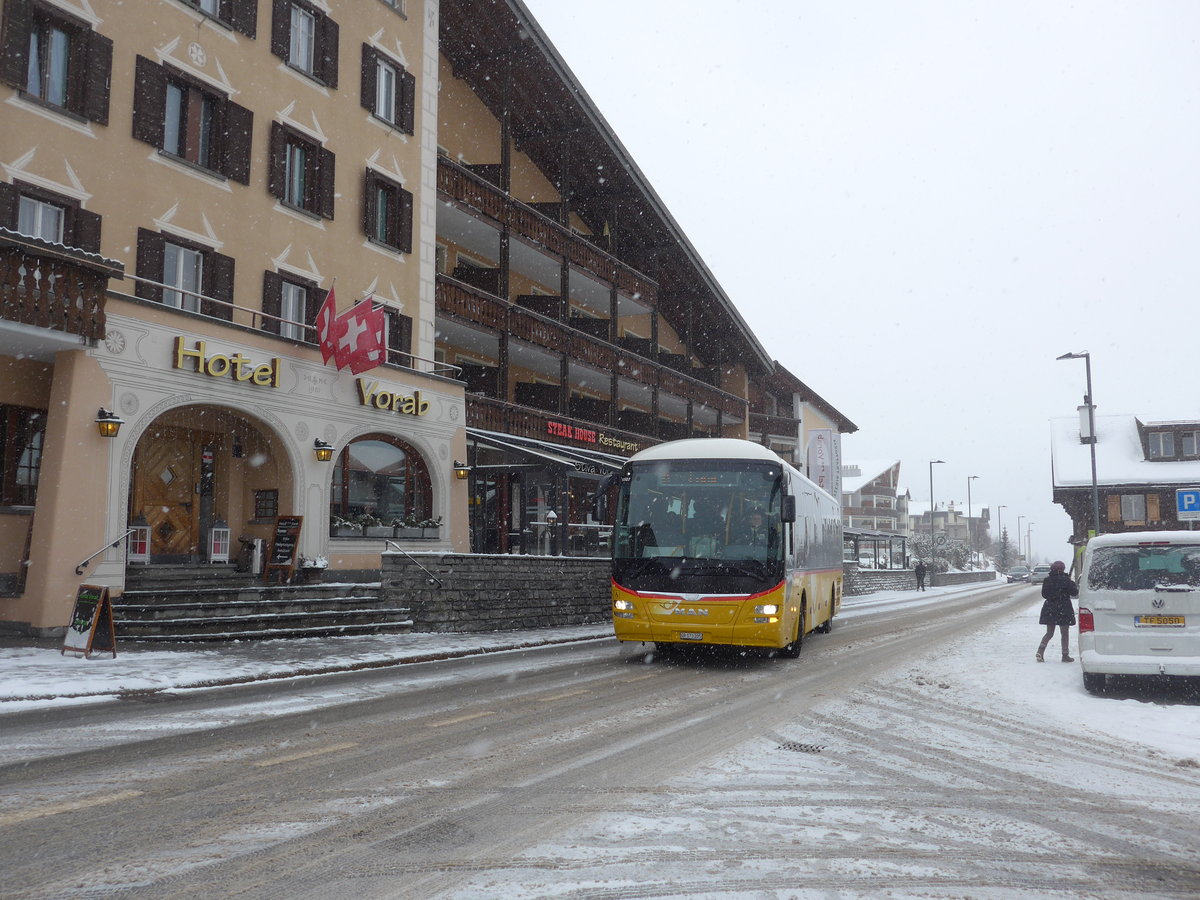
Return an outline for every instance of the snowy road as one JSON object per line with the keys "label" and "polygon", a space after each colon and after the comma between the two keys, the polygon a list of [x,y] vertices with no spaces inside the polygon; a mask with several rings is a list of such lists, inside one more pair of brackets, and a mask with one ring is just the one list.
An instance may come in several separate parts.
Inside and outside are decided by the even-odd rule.
{"label": "snowy road", "polygon": [[[204,896],[539,898],[1033,897],[1192,897],[1200,893],[1200,853],[1194,824],[1200,807],[1200,764],[1169,745],[1146,746],[1061,720],[1050,707],[1030,702],[1022,678],[1037,678],[1050,690],[1068,693],[1079,677],[1075,666],[1033,664],[1030,639],[1014,649],[1011,622],[1028,620],[1034,594],[1025,587],[901,604],[850,604],[832,634],[810,638],[800,661],[706,659],[666,665],[611,641],[417,667],[382,675],[314,680],[300,690],[323,698],[309,709],[263,708],[223,728],[208,699],[191,709],[205,727],[147,742],[104,747],[77,755],[49,756],[0,769],[0,869],[5,897]],[[1177,725],[1195,729],[1194,707],[1155,707]],[[166,716],[187,715],[186,698],[155,699]],[[1026,661],[1019,671],[1006,662],[1018,650]],[[1096,709],[1134,701],[1093,699]],[[352,703],[327,705],[337,689]]]}

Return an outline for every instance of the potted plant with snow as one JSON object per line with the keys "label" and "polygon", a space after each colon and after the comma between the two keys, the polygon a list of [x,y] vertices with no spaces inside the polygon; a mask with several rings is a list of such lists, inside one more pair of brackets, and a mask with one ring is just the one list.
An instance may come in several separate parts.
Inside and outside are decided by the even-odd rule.
{"label": "potted plant with snow", "polygon": [[420,529],[422,538],[434,539],[438,536],[441,523],[441,516],[427,518],[419,522]]}
{"label": "potted plant with snow", "polygon": [[324,572],[328,566],[328,559],[322,556],[314,557],[300,556],[297,563],[296,580],[301,583],[310,584],[320,583],[323,579]]}
{"label": "potted plant with snow", "polygon": [[415,539],[421,537],[420,521],[416,516],[410,513],[402,518],[393,519],[394,533],[394,537],[398,539]]}
{"label": "potted plant with snow", "polygon": [[330,518],[330,535],[333,537],[363,537],[363,530],[362,525],[351,519],[347,519],[335,514]]}
{"label": "potted plant with snow", "polygon": [[387,538],[392,537],[393,533],[392,526],[384,523],[382,519],[370,513],[365,513],[358,517],[358,520],[363,527],[364,536],[370,538]]}

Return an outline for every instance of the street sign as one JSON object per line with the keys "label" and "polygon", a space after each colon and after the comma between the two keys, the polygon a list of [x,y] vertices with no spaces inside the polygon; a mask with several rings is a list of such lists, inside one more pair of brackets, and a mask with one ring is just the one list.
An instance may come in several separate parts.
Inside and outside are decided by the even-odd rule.
{"label": "street sign", "polygon": [[1200,521],[1200,489],[1176,489],[1176,516],[1179,521]]}

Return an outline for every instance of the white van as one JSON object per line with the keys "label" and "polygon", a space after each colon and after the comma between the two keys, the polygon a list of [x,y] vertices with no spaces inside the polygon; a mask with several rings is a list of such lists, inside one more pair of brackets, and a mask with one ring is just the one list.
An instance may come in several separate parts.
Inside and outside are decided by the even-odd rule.
{"label": "white van", "polygon": [[1085,689],[1093,693],[1103,689],[1107,675],[1200,676],[1200,531],[1166,531],[1103,535],[1090,539],[1085,552],[1079,592],[1079,653]]}

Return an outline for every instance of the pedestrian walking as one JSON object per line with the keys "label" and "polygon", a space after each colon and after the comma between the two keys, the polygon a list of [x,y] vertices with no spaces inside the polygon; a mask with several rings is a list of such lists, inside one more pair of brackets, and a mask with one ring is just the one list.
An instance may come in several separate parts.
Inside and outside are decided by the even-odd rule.
{"label": "pedestrian walking", "polygon": [[1050,573],[1043,582],[1041,591],[1044,601],[1039,620],[1047,629],[1037,650],[1036,659],[1039,663],[1044,661],[1044,653],[1053,635],[1056,625],[1061,631],[1062,662],[1073,662],[1074,658],[1069,655],[1069,627],[1074,625],[1076,621],[1072,598],[1078,595],[1078,585],[1066,574],[1064,562],[1057,561],[1051,564]]}
{"label": "pedestrian walking", "polygon": [[916,577],[917,587],[918,591],[925,591],[925,581],[927,570],[923,561],[918,561],[914,569],[914,573]]}

